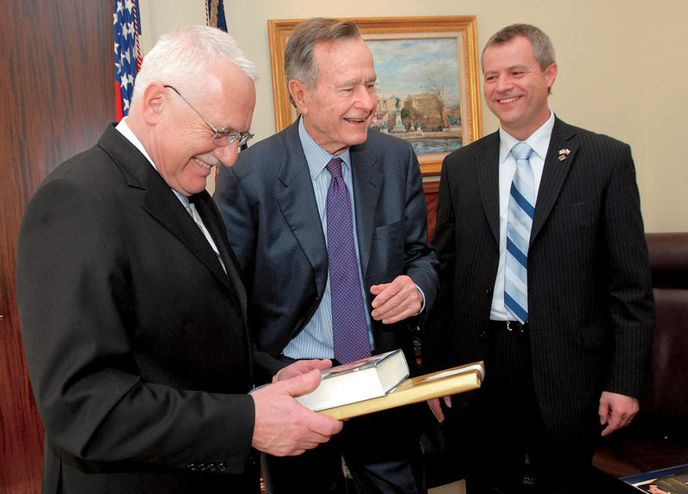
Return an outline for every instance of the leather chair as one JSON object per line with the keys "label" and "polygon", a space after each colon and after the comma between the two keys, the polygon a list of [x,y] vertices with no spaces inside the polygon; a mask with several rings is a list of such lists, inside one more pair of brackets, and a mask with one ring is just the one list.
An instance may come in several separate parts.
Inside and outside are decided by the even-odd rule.
{"label": "leather chair", "polygon": [[602,440],[594,459],[595,466],[607,474],[617,477],[688,463],[688,233],[655,233],[646,235],[649,250],[656,307],[656,326],[652,354],[652,364],[650,382],[647,391],[640,401],[640,411],[631,425]]}

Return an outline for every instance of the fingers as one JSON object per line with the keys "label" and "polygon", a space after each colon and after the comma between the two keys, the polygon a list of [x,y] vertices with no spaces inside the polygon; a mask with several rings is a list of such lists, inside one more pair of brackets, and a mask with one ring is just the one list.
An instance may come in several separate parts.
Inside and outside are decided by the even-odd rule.
{"label": "fingers", "polygon": [[601,394],[599,411],[600,423],[607,426],[602,430],[601,434],[604,438],[617,430],[627,426],[633,420],[639,409],[639,404],[637,399],[629,396],[605,391]]}
{"label": "fingers", "polygon": [[606,427],[601,432],[602,437],[606,437],[615,431],[621,428],[619,417],[615,417],[612,413],[611,419],[607,423]]}
{"label": "fingers", "polygon": [[440,424],[445,420],[445,417],[441,405],[439,398],[426,401],[433,415]]}
{"label": "fingers", "polygon": [[[609,404],[604,399],[600,399],[600,404],[598,409],[598,413],[600,420],[600,424],[603,425],[607,423],[608,421],[609,408]],[[604,398],[604,394],[603,392],[603,396]]]}
{"label": "fingers", "polygon": [[326,442],[335,434],[341,431],[343,426],[343,422],[331,418],[325,415],[319,414],[298,404],[297,406],[303,409],[305,416],[307,426],[310,434],[308,436],[318,443]]}
{"label": "fingers", "polygon": [[316,387],[320,380],[320,370],[315,370],[279,381],[273,384],[256,389],[250,395],[254,401],[255,411],[255,418],[252,442],[253,447],[263,452],[277,456],[296,455],[327,441],[343,427],[342,422],[314,412],[300,405],[294,398],[310,391]]}
{"label": "fingers", "polygon": [[331,368],[332,364],[331,360],[327,359],[321,360],[299,360],[283,368],[274,376],[273,381],[274,382],[295,377],[301,374],[307,373],[316,369],[322,371],[326,369]]}
{"label": "fingers", "polygon": [[409,276],[401,275],[396,278],[390,283],[374,285],[370,288],[371,292],[375,297],[372,303],[373,310],[371,315],[375,320],[379,320],[386,324],[392,324],[413,316],[417,315],[420,311],[422,304],[422,298],[415,284]]}
{"label": "fingers", "polygon": [[282,390],[290,396],[296,397],[308,393],[316,388],[320,382],[320,371],[315,369],[304,373],[297,374],[287,379],[280,380],[277,384],[282,386]]}

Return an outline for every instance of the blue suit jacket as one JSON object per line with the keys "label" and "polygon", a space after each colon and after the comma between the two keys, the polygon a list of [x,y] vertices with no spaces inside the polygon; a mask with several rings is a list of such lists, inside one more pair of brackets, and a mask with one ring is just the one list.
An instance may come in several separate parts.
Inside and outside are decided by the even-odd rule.
{"label": "blue suit jacket", "polygon": [[[227,228],[230,242],[241,264],[249,297],[249,322],[259,347],[273,355],[279,355],[290,340],[298,334],[312,317],[321,299],[328,276],[327,249],[308,167],[296,124],[242,152],[235,166],[220,173],[214,197],[218,204]],[[427,217],[418,162],[411,146],[402,140],[371,130],[366,143],[351,148],[351,155],[358,238],[363,277],[369,305],[372,300],[370,285],[389,282],[399,275],[406,274],[424,291],[427,307],[434,301],[438,287],[436,255],[427,242]],[[373,321],[375,353],[397,348],[406,349],[409,358],[412,351],[412,333],[408,327],[417,327],[417,321],[406,320],[392,326]]]}

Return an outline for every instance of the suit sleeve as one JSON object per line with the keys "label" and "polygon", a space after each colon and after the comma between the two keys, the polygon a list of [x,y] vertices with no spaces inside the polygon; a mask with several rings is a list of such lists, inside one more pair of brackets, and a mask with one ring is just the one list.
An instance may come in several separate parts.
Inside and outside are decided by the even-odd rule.
{"label": "suit sleeve", "polygon": [[606,194],[604,205],[606,242],[609,262],[608,280],[609,310],[613,332],[614,348],[607,389],[614,392],[637,397],[641,394],[649,372],[650,356],[654,326],[654,307],[650,271],[634,165],[629,146],[623,145],[618,157]]}
{"label": "suit sleeve", "polygon": [[430,371],[441,369],[449,365],[444,362],[443,349],[447,342],[444,332],[447,328],[454,327],[450,324],[451,310],[454,304],[453,287],[454,264],[456,243],[455,238],[455,219],[449,179],[450,165],[445,157],[442,168],[435,231],[433,237],[433,243],[436,250],[439,264],[439,294],[436,301],[429,314],[423,338],[423,365],[425,370]]}
{"label": "suit sleeve", "polygon": [[253,401],[249,395],[215,393],[169,386],[143,379],[134,354],[141,351],[141,343],[136,344],[137,304],[139,300],[130,285],[129,258],[136,255],[114,210],[84,187],[64,180],[55,180],[41,188],[28,206],[20,232],[17,262],[17,293],[28,365],[38,408],[49,440],[74,457],[96,462],[136,461],[185,469],[193,462],[223,462],[228,473],[243,472],[250,451],[254,416]]}
{"label": "suit sleeve", "polygon": [[437,296],[439,285],[437,270],[437,258],[433,248],[428,244],[427,229],[427,210],[423,190],[419,164],[415,154],[409,144],[409,157],[407,179],[407,193],[404,212],[406,228],[405,251],[405,260],[406,273],[425,294],[426,311],[433,305]]}
{"label": "suit sleeve", "polygon": [[256,247],[256,228],[254,215],[246,195],[242,189],[240,179],[233,168],[223,168],[220,172],[213,197],[218,207],[227,230],[230,244],[241,266],[242,275],[247,293],[252,293],[251,277],[243,275],[247,273],[253,273]]}

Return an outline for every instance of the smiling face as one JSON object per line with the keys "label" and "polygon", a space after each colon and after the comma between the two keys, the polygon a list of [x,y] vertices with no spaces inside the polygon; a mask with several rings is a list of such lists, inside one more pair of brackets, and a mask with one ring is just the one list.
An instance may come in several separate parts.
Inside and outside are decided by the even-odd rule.
{"label": "smiling face", "polygon": [[[205,190],[207,178],[218,163],[232,167],[238,156],[238,142],[226,145],[226,141],[217,142],[212,139],[213,132],[197,113],[174,91],[157,83],[153,83],[145,89],[143,115],[146,125],[143,143],[154,162],[159,173],[171,188],[186,196]],[[181,94],[216,128],[230,128],[238,132],[245,132],[249,130],[255,103],[255,84],[238,66],[222,60],[210,68],[198,84],[180,89]]]}
{"label": "smiling face", "polygon": [[503,129],[518,140],[525,140],[549,118],[549,110],[547,100],[550,89],[556,79],[557,67],[554,62],[543,70],[534,56],[531,42],[523,36],[517,36],[508,42],[489,46],[483,55],[484,92],[487,105],[499,120]]}
{"label": "smiling face", "polygon": [[313,88],[306,87],[302,81],[292,80],[289,84],[290,91],[299,111],[303,116],[304,126],[314,140],[324,149],[332,154],[337,154],[349,147],[366,141],[368,129],[372,120],[377,102],[375,84],[376,78],[372,55],[368,47],[362,39],[356,38],[316,44],[314,50],[314,59],[319,73]]}

